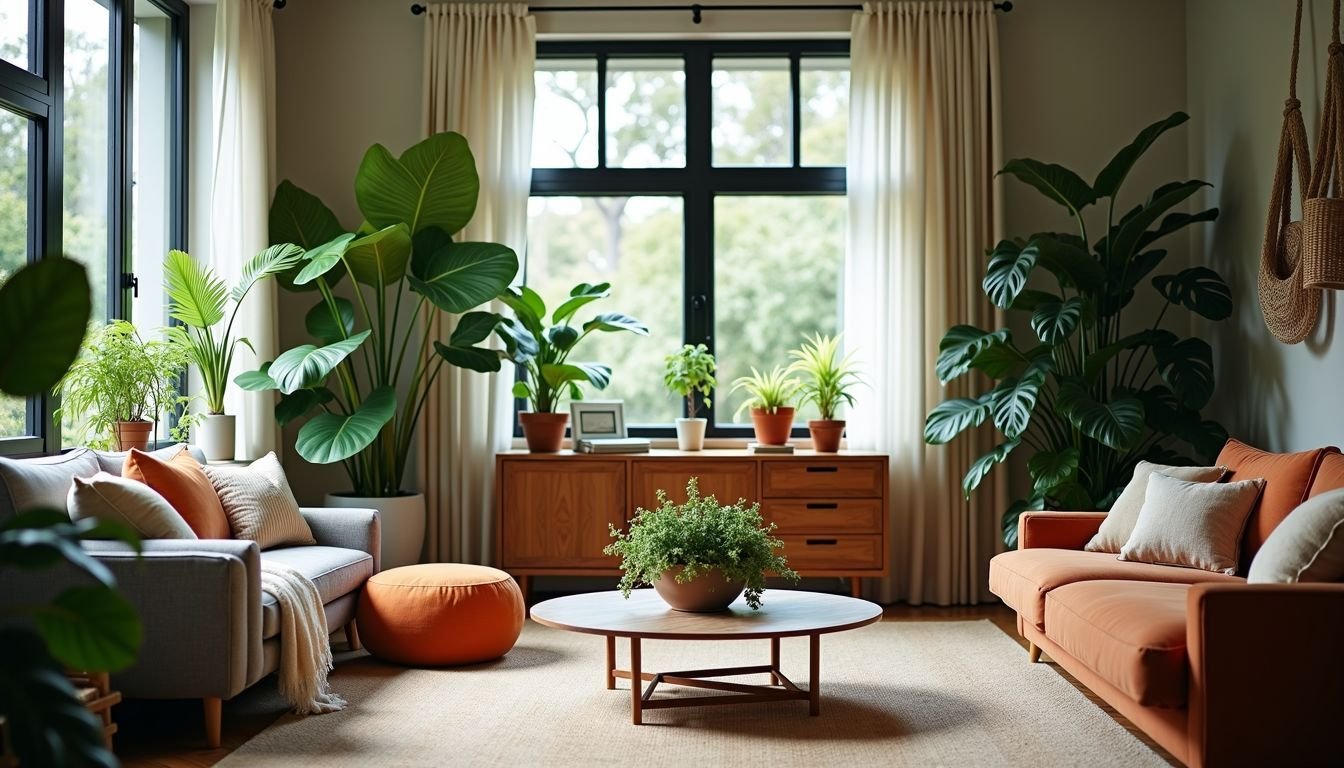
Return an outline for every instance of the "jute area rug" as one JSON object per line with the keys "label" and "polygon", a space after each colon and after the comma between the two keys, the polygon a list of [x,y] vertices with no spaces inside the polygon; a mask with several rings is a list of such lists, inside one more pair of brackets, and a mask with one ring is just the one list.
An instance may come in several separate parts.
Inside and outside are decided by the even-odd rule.
{"label": "jute area rug", "polygon": [[[224,766],[770,766],[878,765],[889,766],[1165,766],[1166,762],[1095,706],[1047,664],[1029,664],[1024,650],[989,621],[887,622],[822,638],[821,715],[809,718],[806,701],[647,711],[643,727],[630,724],[628,681],[618,681],[615,692],[603,687],[603,638],[548,629],[529,622],[516,648],[500,661],[457,669],[407,669],[360,656],[340,662],[332,678],[333,688],[351,702],[344,712],[308,717],[285,716],[225,759]],[[768,660],[768,641],[645,641],[644,670],[666,670],[762,664]],[[783,671],[802,686],[807,678],[807,640],[783,640]],[[619,665],[624,666],[628,646],[618,640]]]}

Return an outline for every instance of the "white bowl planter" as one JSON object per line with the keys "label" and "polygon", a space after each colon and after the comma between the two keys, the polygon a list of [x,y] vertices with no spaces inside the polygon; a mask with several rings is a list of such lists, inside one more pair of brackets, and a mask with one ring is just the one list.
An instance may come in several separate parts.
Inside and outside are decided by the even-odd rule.
{"label": "white bowl planter", "polygon": [[232,415],[218,414],[206,414],[195,427],[196,443],[208,461],[232,461],[235,457],[236,417]]}
{"label": "white bowl planter", "polygon": [[707,423],[706,418],[677,418],[676,423],[677,440],[679,450],[686,451],[699,451],[703,449]]}
{"label": "white bowl planter", "polygon": [[379,513],[381,540],[381,562],[379,567],[383,570],[418,563],[424,539],[426,523],[426,508],[424,494],[417,493],[393,497],[363,497],[346,494],[325,494],[325,505],[331,507],[373,509]]}

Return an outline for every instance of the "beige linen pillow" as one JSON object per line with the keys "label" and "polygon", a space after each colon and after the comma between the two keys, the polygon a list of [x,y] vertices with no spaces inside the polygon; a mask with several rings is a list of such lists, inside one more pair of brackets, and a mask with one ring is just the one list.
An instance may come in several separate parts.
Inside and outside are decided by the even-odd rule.
{"label": "beige linen pillow", "polygon": [[67,505],[72,521],[87,518],[123,524],[133,530],[143,539],[198,539],[187,523],[165,498],[145,484],[101,471],[90,478],[74,477],[67,496]]}
{"label": "beige linen pillow", "polygon": [[205,465],[204,469],[220,500],[235,538],[256,541],[262,550],[283,545],[315,544],[311,530],[301,513],[287,481],[281,464],[272,452],[245,467],[225,465]]}
{"label": "beige linen pillow", "polygon": [[1344,490],[1336,490],[1315,496],[1297,507],[1276,527],[1256,554],[1249,569],[1247,581],[1253,583],[1336,582],[1344,581]]}
{"label": "beige linen pillow", "polygon": [[1205,483],[1219,482],[1227,472],[1225,467],[1199,467],[1169,466],[1140,461],[1135,467],[1132,478],[1115,502],[1095,535],[1085,546],[1085,551],[1118,554],[1130,537],[1145,501],[1150,476],[1155,472],[1186,481]]}
{"label": "beige linen pillow", "polygon": [[1254,479],[1228,483],[1204,483],[1181,480],[1160,473],[1150,475],[1145,500],[1132,534],[1119,553],[1120,560],[1189,567],[1235,575],[1242,536],[1248,519],[1264,487],[1264,479]]}

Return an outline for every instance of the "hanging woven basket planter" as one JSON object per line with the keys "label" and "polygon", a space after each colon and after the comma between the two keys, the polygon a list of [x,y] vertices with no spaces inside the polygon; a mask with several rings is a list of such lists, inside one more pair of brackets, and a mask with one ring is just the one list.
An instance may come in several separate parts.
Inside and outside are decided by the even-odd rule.
{"label": "hanging woven basket planter", "polygon": [[1344,131],[1344,47],[1340,41],[1340,0],[1334,0],[1332,37],[1327,60],[1326,88],[1316,155],[1308,194],[1304,198],[1302,268],[1304,287],[1311,289],[1344,289],[1344,196]]}

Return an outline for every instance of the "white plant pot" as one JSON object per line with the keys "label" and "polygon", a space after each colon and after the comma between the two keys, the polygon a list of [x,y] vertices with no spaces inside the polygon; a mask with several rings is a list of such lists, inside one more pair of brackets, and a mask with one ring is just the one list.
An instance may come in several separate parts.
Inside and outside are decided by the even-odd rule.
{"label": "white plant pot", "polygon": [[424,495],[419,493],[392,497],[362,497],[346,494],[325,494],[325,505],[331,507],[373,509],[378,513],[380,521],[381,553],[380,570],[419,563],[426,525],[426,508]]}
{"label": "white plant pot", "polygon": [[686,451],[699,451],[703,449],[707,422],[706,418],[677,418],[676,423],[676,430],[679,450]]}
{"label": "white plant pot", "polygon": [[236,417],[232,415],[216,414],[206,414],[194,428],[196,443],[205,456],[207,461],[232,461],[235,457]]}

